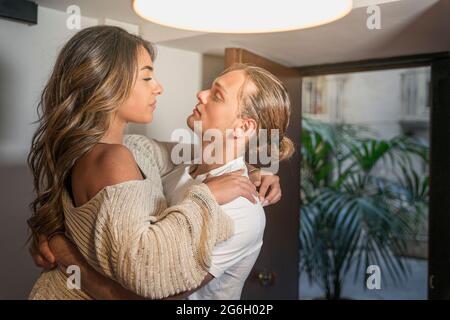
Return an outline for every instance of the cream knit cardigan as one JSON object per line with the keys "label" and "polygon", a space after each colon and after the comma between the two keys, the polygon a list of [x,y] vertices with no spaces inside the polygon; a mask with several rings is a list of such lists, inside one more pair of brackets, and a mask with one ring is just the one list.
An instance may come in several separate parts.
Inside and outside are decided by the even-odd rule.
{"label": "cream knit cardigan", "polygon": [[[124,143],[132,152],[139,166],[146,176],[144,180],[133,180],[105,187],[84,205],[76,208],[66,190],[63,195],[63,202],[67,237],[72,239],[91,266],[101,273],[140,295],[149,298],[157,299],[177,294],[198,287],[206,275],[210,264],[210,257],[213,247],[218,243],[229,238],[233,233],[233,222],[222,210],[213,198],[208,188],[203,184],[191,187],[186,194],[183,201],[175,206],[167,208],[160,177],[172,169],[169,152],[163,144],[139,135],[125,136]],[[67,285],[67,276],[59,268],[41,273],[30,294],[29,299],[91,299],[83,290],[69,289]],[[81,284],[84,277],[81,273]]]}

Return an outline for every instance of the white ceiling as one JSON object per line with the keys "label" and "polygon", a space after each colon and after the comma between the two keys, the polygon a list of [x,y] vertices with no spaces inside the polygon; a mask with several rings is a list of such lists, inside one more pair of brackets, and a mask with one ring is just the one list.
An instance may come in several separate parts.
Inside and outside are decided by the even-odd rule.
{"label": "white ceiling", "polygon": [[[299,66],[330,63],[435,52],[450,51],[450,0],[354,0],[354,8],[351,13],[342,19],[326,25],[308,29],[279,33],[236,35],[192,32],[160,26],[142,19],[133,12],[130,0],[35,0],[39,5],[65,11],[68,6],[75,4],[81,7],[81,15],[98,18],[109,18],[139,25],[142,36],[149,40],[166,46],[215,55],[223,55],[225,47],[239,47],[244,48],[289,66]],[[381,30],[369,30],[366,26],[367,17],[366,6],[372,4],[379,4],[381,11]],[[210,7],[204,14],[214,14]]]}

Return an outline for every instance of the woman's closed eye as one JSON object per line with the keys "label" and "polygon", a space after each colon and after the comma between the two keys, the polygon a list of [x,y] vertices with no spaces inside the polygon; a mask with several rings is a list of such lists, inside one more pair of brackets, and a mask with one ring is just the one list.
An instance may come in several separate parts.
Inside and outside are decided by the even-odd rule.
{"label": "woman's closed eye", "polygon": [[144,81],[149,81],[153,79],[150,77],[146,78],[143,78]]}

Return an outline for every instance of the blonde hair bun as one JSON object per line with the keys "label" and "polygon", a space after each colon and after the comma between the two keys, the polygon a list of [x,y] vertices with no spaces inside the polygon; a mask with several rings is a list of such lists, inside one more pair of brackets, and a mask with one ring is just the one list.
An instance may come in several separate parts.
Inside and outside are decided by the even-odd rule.
{"label": "blonde hair bun", "polygon": [[279,147],[279,161],[285,160],[290,158],[293,154],[295,150],[294,144],[290,138],[289,140],[289,138],[285,136],[281,139]]}

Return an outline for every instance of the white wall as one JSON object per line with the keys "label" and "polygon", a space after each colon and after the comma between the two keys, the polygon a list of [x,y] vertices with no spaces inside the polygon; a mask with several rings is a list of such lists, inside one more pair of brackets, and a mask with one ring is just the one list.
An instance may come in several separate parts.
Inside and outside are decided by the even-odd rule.
{"label": "white wall", "polygon": [[[36,126],[31,123],[37,119],[37,106],[43,87],[50,74],[58,52],[63,45],[76,32],[66,27],[66,14],[56,10],[39,7],[38,14],[38,25],[31,25],[0,19],[0,150],[0,163],[8,163],[23,162],[29,149],[31,138]],[[97,24],[97,20],[92,18],[82,18],[81,23],[85,27]]]}
{"label": "white wall", "polygon": [[146,134],[151,137],[163,141],[170,141],[172,131],[178,128],[186,128],[186,119],[191,113],[197,102],[196,93],[202,88],[202,54],[162,46],[158,46],[158,53],[157,58],[154,64],[155,68],[155,75],[162,85],[164,89],[163,94],[157,98],[158,103],[154,115],[153,122],[147,126]]}
{"label": "white wall", "polygon": [[220,56],[208,55],[204,54],[203,57],[203,65],[202,67],[203,71],[202,88],[209,88],[216,77],[220,75],[220,73],[224,70],[225,62],[224,56]]}
{"label": "white wall", "polygon": [[[36,125],[31,125],[37,118],[36,108],[43,88],[49,76],[59,50],[76,31],[67,29],[66,20],[69,14],[40,6],[38,13],[38,24],[31,26],[24,24],[0,19],[0,105],[0,164],[20,162],[24,163]],[[158,99],[158,103],[153,123],[147,126],[137,125],[131,125],[127,132],[132,133],[140,133],[164,141],[170,140],[173,129],[186,127],[186,118],[191,112],[197,102],[196,93],[204,87],[204,83],[208,83],[221,71],[223,64],[223,58],[208,56],[193,52],[157,45],[158,55],[155,62],[156,76],[165,88],[164,92]],[[81,21],[82,28],[98,24],[102,19],[83,17]]]}
{"label": "white wall", "polygon": [[158,45],[158,54],[155,64],[155,75],[164,87],[164,92],[158,99],[157,109],[155,111],[153,122],[148,125],[130,125],[128,132],[143,134],[161,141],[172,141],[171,134],[175,129],[186,128],[186,120],[197,103],[196,93],[199,91],[210,86],[212,82],[224,69],[224,58],[215,56],[205,55],[193,52]]}

